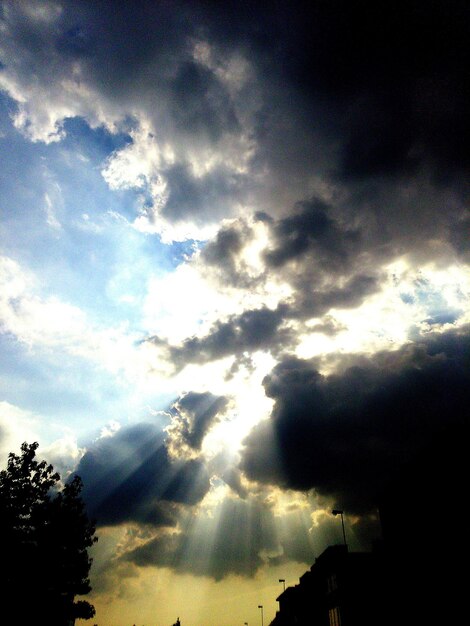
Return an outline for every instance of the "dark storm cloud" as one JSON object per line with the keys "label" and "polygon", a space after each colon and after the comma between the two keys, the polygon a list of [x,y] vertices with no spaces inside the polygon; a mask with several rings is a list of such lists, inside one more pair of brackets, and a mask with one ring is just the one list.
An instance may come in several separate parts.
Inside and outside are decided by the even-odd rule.
{"label": "dark storm cloud", "polygon": [[316,199],[309,202],[299,202],[293,214],[272,223],[273,244],[271,249],[264,254],[268,266],[274,269],[295,261],[307,255],[312,255],[316,263],[321,266],[327,266],[332,273],[336,267],[344,270],[352,253],[359,248],[360,240],[360,235],[359,231],[347,228],[343,228],[328,215],[328,206],[322,200]]}
{"label": "dark storm cloud", "polygon": [[441,433],[462,427],[467,423],[470,395],[470,336],[467,329],[429,337],[390,353],[383,352],[369,357],[351,357],[348,366],[339,373],[322,376],[311,362],[292,357],[279,363],[264,381],[266,394],[275,401],[271,419],[257,425],[246,440],[242,468],[250,478],[302,490],[315,489],[321,494],[331,496],[351,511],[371,510],[376,504],[376,498],[388,479],[421,450],[439,440]]}
{"label": "dark storm cloud", "polygon": [[224,412],[228,404],[228,399],[223,396],[216,396],[208,392],[199,393],[195,392],[188,392],[179,398],[171,407],[172,418],[172,422],[170,426],[167,430],[170,436],[173,445],[184,444],[195,450],[200,450],[204,437],[214,424],[218,421],[220,414]]}
{"label": "dark storm cloud", "polygon": [[69,55],[75,58],[92,54],[95,43],[90,35],[89,31],[86,30],[79,26],[70,28],[60,35],[56,43],[56,49],[61,53],[67,56]]}
{"label": "dark storm cloud", "polygon": [[202,67],[194,62],[186,62],[179,67],[176,75],[173,79],[170,86],[171,93],[170,102],[173,112],[175,123],[187,131],[206,134],[215,141],[221,137],[224,132],[235,132],[240,130],[236,115],[228,93],[210,70]]}
{"label": "dark storm cloud", "polygon": [[[302,4],[277,6],[277,16],[284,15],[283,27],[276,21],[279,38],[272,41],[276,48],[272,56],[256,57],[277,65],[283,78],[272,81],[273,90],[289,91],[292,108],[275,92],[272,99],[283,108],[285,115],[265,102],[258,129],[259,154],[271,164],[273,186],[278,178],[284,188],[298,188],[298,198],[308,195],[302,183],[312,173],[333,184],[336,191],[335,205],[345,215],[352,215],[366,222],[368,238],[388,246],[388,254],[419,251],[428,240],[448,240],[447,228],[462,216],[468,194],[468,151],[465,147],[469,142],[469,81],[468,68],[469,9],[467,3],[417,2],[394,4],[383,2],[340,2]],[[426,252],[428,258],[437,254],[435,246]],[[265,76],[276,77],[276,70],[271,66],[272,72],[265,71]]]}
{"label": "dark storm cloud", "polygon": [[102,438],[83,456],[76,471],[82,478],[85,486],[83,494],[91,515],[96,518],[100,525],[114,525],[126,522],[135,522],[160,526],[175,526],[179,504],[188,505],[197,504],[209,490],[209,477],[204,463],[198,459],[186,461],[170,459],[161,430],[151,424],[140,424],[135,426],[124,428],[111,437]]}
{"label": "dark storm cloud", "polygon": [[462,219],[453,224],[451,230],[450,240],[459,255],[464,262],[470,262],[470,215]]}
{"label": "dark storm cloud", "polygon": [[362,176],[411,172],[426,160],[446,169],[462,168],[468,161],[468,118],[465,112],[468,108],[468,51],[469,13],[468,4],[463,2],[448,3],[419,1],[395,4],[384,2],[314,2],[299,12],[286,10],[285,45],[281,47],[281,63],[286,79],[294,83],[310,102],[324,102],[331,105],[331,117],[325,108],[325,118],[329,117],[343,140],[340,152],[340,172],[346,176]]}
{"label": "dark storm cloud", "polygon": [[320,316],[327,312],[332,308],[346,309],[358,306],[364,301],[365,297],[372,294],[378,290],[380,286],[379,277],[375,276],[359,274],[350,278],[340,287],[334,285],[328,286],[322,290],[312,290],[308,284],[308,280],[301,284],[295,300],[295,313],[291,313],[292,317],[297,317],[301,319],[306,319]]}

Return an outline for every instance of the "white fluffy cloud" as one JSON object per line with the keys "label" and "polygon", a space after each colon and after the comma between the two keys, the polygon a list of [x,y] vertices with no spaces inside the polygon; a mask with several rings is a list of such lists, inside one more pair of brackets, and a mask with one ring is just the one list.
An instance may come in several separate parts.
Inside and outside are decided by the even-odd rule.
{"label": "white fluffy cloud", "polygon": [[39,428],[38,417],[31,412],[9,403],[5,401],[0,401],[0,463],[2,470],[5,465],[9,452],[19,453],[20,446],[25,441],[29,443],[37,441]]}
{"label": "white fluffy cloud", "polygon": [[37,278],[30,272],[25,271],[14,261],[6,257],[0,257],[0,331],[13,335],[20,342],[33,349],[38,348],[81,357],[116,374],[122,372],[134,379],[144,372],[147,366],[135,346],[137,337],[130,335],[123,326],[111,328],[100,328],[78,307],[53,297],[42,297],[37,294],[39,287]]}

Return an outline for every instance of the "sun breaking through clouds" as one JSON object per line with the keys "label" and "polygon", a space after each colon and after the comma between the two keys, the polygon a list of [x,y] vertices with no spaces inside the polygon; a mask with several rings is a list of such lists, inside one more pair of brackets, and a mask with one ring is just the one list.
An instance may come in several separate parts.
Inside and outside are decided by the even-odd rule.
{"label": "sun breaking through clouds", "polygon": [[[351,547],[367,549],[377,537],[376,501],[387,482],[429,444],[451,437],[468,421],[470,354],[469,73],[469,6],[463,2],[186,2],[109,2],[26,0],[0,3],[0,451],[3,460],[24,441],[40,441],[40,452],[66,476],[77,472],[85,482],[84,496],[102,537],[94,549],[93,598],[100,625],[135,623],[137,619],[171,624],[179,614],[185,626],[252,622],[261,601],[272,619],[279,576],[297,578],[326,546],[342,538],[330,508],[344,508]],[[431,504],[437,510],[449,506],[444,492]]]}

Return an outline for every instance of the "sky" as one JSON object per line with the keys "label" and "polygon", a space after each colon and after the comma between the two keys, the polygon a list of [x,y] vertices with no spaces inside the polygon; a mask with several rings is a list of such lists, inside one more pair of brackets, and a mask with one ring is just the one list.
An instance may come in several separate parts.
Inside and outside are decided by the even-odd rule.
{"label": "sky", "polygon": [[[223,626],[259,623],[262,604],[265,624],[274,619],[282,579],[293,585],[327,546],[342,541],[341,522],[330,511],[342,508],[349,548],[368,551],[380,534],[376,499],[391,479],[426,446],[468,419],[470,381],[469,42],[469,5],[464,1],[350,2],[340,0],[301,2],[66,1],[14,0],[0,2],[0,461],[24,442],[39,441],[38,455],[54,464],[64,480],[76,471],[82,478],[88,511],[98,524],[90,578],[98,626],[152,625]],[[454,504],[439,490],[428,507],[432,516],[451,516]]]}

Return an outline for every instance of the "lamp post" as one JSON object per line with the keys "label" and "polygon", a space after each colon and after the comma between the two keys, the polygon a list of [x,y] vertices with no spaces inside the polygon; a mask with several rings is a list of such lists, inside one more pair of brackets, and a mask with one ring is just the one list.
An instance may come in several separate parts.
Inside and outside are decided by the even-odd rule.
{"label": "lamp post", "polygon": [[344,523],[343,510],[335,509],[333,509],[332,512],[333,515],[339,515],[341,516],[342,528],[343,537],[344,545],[347,546]]}
{"label": "lamp post", "polygon": [[286,587],[285,585],[285,581],[286,583],[285,579],[279,579],[279,583],[283,583],[283,591],[285,592]]}
{"label": "lamp post", "polygon": [[261,626],[264,626],[264,620],[263,609],[263,605],[258,605],[258,607],[261,611]]}

